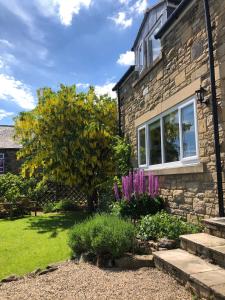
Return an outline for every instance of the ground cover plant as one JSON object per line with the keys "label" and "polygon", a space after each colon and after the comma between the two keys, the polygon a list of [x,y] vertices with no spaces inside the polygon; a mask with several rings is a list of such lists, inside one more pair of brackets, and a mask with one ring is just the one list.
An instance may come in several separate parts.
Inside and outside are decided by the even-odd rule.
{"label": "ground cover plant", "polygon": [[179,239],[179,236],[184,234],[199,233],[202,229],[201,227],[184,221],[180,217],[173,215],[169,214],[166,212],[160,212],[154,215],[148,215],[142,218],[138,231],[138,237],[144,240],[156,240],[162,238],[174,239],[175,240]]}
{"label": "ground cover plant", "polygon": [[93,254],[97,257],[109,256],[113,258],[120,257],[126,252],[131,251],[135,236],[135,229],[134,225],[130,222],[114,216],[107,214],[101,214],[103,215],[96,214],[95,216],[79,224],[74,226],[70,233],[69,238],[69,245],[75,254],[78,255],[89,252]]}
{"label": "ground cover plant", "polygon": [[164,204],[163,200],[159,195],[159,188],[158,177],[151,174],[150,172],[147,176],[144,174],[144,170],[139,170],[134,172],[130,172],[129,175],[122,177],[122,189],[119,188],[119,184],[116,182],[114,185],[114,189],[116,201],[112,206],[112,214],[117,215],[124,217],[129,217],[133,219],[138,219],[142,216],[150,214],[154,214],[160,211],[164,208]]}
{"label": "ground cover plant", "polygon": [[80,212],[74,213],[48,214],[35,217],[28,217],[12,220],[0,220],[0,279],[1,279],[12,274],[22,275],[31,272],[38,268],[44,268],[49,264],[70,259],[71,251],[68,245],[68,231],[74,224],[76,222],[82,221],[87,215]]}

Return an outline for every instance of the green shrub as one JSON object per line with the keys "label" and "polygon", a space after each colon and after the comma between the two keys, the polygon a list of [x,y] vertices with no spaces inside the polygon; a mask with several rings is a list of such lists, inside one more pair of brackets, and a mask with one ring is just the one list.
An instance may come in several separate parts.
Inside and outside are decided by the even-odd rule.
{"label": "green shrub", "polygon": [[132,168],[131,158],[132,154],[132,150],[131,146],[127,140],[118,136],[114,138],[114,148],[113,146],[114,154],[114,158],[116,170],[116,174],[120,177],[128,174],[130,169]]}
{"label": "green shrub", "polygon": [[171,215],[165,212],[160,212],[153,216],[149,215],[145,216],[141,221],[138,232],[138,236],[142,239],[147,240],[153,239],[154,240],[165,237],[169,239],[178,239],[180,235],[192,233],[196,233],[201,231],[201,227],[186,222],[182,220],[178,216]]}
{"label": "green shrub", "polygon": [[109,255],[113,258],[122,256],[125,252],[129,251],[132,247],[135,235],[135,229],[134,225],[126,221],[114,216],[106,214],[100,215],[98,214],[93,217],[82,223],[75,225],[71,231],[69,237],[69,245],[74,253],[77,255],[87,252],[89,252],[99,256]]}
{"label": "green shrub", "polygon": [[52,202],[47,202],[43,204],[42,207],[43,212],[46,213],[55,212],[55,204]]}
{"label": "green shrub", "polygon": [[112,209],[111,211],[113,215],[124,217],[129,217],[134,219],[138,219],[142,216],[145,216],[150,214],[152,215],[164,209],[164,203],[163,199],[159,197],[155,197],[153,198],[151,197],[147,194],[141,194],[143,195],[135,196],[133,195],[130,200],[130,201],[123,199],[120,201],[116,202],[112,205]]}
{"label": "green shrub", "polygon": [[76,211],[77,209],[77,205],[74,203],[75,202],[69,199],[63,199],[59,201],[60,202],[55,203],[54,208],[55,211]]}

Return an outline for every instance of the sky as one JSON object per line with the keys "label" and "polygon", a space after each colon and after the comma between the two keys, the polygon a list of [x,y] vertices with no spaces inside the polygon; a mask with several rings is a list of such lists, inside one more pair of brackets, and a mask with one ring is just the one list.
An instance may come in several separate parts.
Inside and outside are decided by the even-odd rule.
{"label": "sky", "polygon": [[33,109],[37,102],[36,90],[40,88],[49,87],[56,91],[61,83],[68,85],[76,84],[79,91],[87,89],[90,85],[94,86],[98,95],[107,93],[115,98],[112,88],[133,62],[133,54],[130,50],[135,39],[146,8],[154,4],[158,0],[0,0],[0,121],[1,125],[13,124],[13,119],[19,112]]}

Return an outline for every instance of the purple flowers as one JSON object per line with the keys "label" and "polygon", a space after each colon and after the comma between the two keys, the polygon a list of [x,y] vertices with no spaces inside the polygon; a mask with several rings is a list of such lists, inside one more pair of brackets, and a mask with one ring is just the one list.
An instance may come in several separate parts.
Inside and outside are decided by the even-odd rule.
{"label": "purple flowers", "polygon": [[[130,201],[133,194],[136,197],[143,194],[148,193],[149,197],[154,197],[158,195],[159,193],[159,186],[158,177],[153,175],[150,171],[147,175],[144,174],[144,170],[138,170],[135,172],[130,172],[128,176],[123,176],[122,179],[122,197],[128,201]],[[119,189],[117,183],[114,184],[114,189],[115,197],[117,201],[120,200]]]}

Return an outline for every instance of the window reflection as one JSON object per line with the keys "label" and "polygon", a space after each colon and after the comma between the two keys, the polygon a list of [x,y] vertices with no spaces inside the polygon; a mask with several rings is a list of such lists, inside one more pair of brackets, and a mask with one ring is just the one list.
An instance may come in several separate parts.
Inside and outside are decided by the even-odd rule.
{"label": "window reflection", "polygon": [[140,165],[145,165],[146,163],[146,135],[145,128],[144,128],[139,131],[139,145],[140,149],[139,153],[140,157],[139,156],[140,161]]}
{"label": "window reflection", "polygon": [[187,106],[181,110],[182,128],[182,132],[183,152],[183,157],[188,157],[197,155],[196,154],[196,146],[195,131],[194,112],[194,106],[192,105],[188,105],[190,106]]}
{"label": "window reflection", "polygon": [[150,163],[151,165],[160,164],[162,163],[161,150],[161,135],[160,120],[157,121],[149,125],[149,140],[150,158]]}
{"label": "window reflection", "polygon": [[165,158],[165,162],[174,162],[179,160],[180,159],[180,155],[179,134],[179,124],[178,111],[176,110],[163,118],[164,130],[164,142]]}

